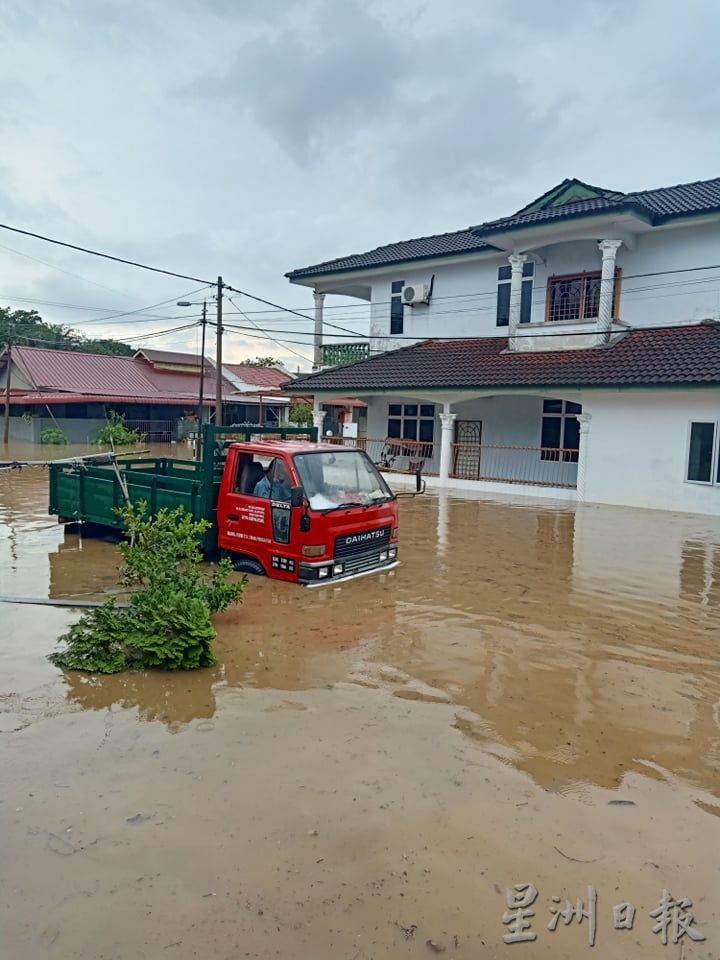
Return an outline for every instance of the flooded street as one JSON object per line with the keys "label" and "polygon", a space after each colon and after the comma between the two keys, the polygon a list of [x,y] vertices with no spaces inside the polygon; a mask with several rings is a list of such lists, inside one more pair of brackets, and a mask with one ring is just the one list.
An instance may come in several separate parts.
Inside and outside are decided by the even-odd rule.
{"label": "flooded street", "polygon": [[[184,675],[129,673],[106,677],[62,673],[45,659],[79,610],[0,603],[0,837],[0,955],[3,959],[270,958],[357,960],[386,957],[526,958],[720,958],[720,519],[631,509],[429,494],[401,501],[399,569],[315,591],[251,576],[242,603],[216,618],[218,666]],[[116,588],[117,547],[65,533],[47,512],[47,473],[39,468],[0,474],[0,597],[100,597]],[[652,916],[665,891],[692,900],[692,933],[664,946]],[[506,944],[506,888],[529,883],[538,888],[527,930],[536,940]],[[595,943],[589,947],[589,917],[548,930],[554,910],[589,902],[589,885],[598,892]],[[632,929],[614,929],[613,907],[628,901],[636,908]],[[18,447],[11,454],[25,457],[51,454]]]}

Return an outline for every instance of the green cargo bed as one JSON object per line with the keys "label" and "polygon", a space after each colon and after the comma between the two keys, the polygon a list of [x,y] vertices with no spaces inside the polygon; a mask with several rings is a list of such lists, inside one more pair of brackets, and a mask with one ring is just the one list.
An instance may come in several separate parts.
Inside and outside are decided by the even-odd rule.
{"label": "green cargo bed", "polygon": [[205,425],[203,432],[203,457],[201,461],[166,458],[121,457],[107,464],[73,463],[50,463],[49,468],[49,513],[64,521],[75,520],[110,528],[123,529],[122,521],[117,512],[125,503],[123,483],[131,503],[146,502],[151,516],[165,508],[171,511],[182,505],[194,520],[207,519],[211,525],[201,544],[206,553],[211,553],[217,544],[216,506],[227,450],[231,443],[255,438],[316,439],[318,431],[292,428],[226,427],[221,428]]}

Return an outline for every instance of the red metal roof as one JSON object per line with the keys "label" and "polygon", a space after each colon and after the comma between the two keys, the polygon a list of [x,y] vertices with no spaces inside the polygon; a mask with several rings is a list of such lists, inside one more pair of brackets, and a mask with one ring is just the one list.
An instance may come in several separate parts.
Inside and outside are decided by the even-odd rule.
{"label": "red metal roof", "polygon": [[[29,403],[97,401],[112,402],[198,403],[199,385],[199,373],[185,372],[156,368],[143,356],[128,357],[92,354],[34,347],[16,346],[13,350],[13,360],[21,369],[34,388],[26,393],[12,391],[15,396],[24,396]],[[239,394],[230,382],[223,380],[223,400],[231,402],[253,401],[255,395]],[[203,390],[206,401],[214,401],[216,381],[213,368],[207,368]],[[266,372],[265,368],[252,368]],[[280,374],[275,369],[269,373]],[[164,356],[174,356],[168,352]]]}
{"label": "red metal roof", "polygon": [[283,384],[289,382],[292,378],[282,371],[274,367],[260,367],[244,364],[232,364],[224,363],[222,367],[228,370],[244,382],[253,387],[270,388],[278,388]]}
{"label": "red metal roof", "polygon": [[155,386],[144,376],[147,365],[131,357],[101,355],[33,347],[16,346],[13,351],[13,359],[26,375],[35,388],[64,392],[118,396],[151,397],[157,392]]}

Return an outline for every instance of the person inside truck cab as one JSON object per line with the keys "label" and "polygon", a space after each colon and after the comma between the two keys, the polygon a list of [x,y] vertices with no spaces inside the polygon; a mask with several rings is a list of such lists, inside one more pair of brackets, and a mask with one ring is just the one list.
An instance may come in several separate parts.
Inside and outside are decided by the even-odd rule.
{"label": "person inside truck cab", "polygon": [[257,483],[253,492],[255,496],[284,501],[289,501],[291,496],[291,486],[284,463],[280,460],[274,458],[270,463],[264,476]]}

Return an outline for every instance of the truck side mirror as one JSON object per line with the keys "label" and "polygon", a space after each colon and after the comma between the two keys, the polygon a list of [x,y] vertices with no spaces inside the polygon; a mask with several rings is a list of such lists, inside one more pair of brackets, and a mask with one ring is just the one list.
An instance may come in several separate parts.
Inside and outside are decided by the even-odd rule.
{"label": "truck side mirror", "polygon": [[293,508],[302,506],[304,502],[304,488],[301,486],[295,486],[291,488],[290,504]]}

